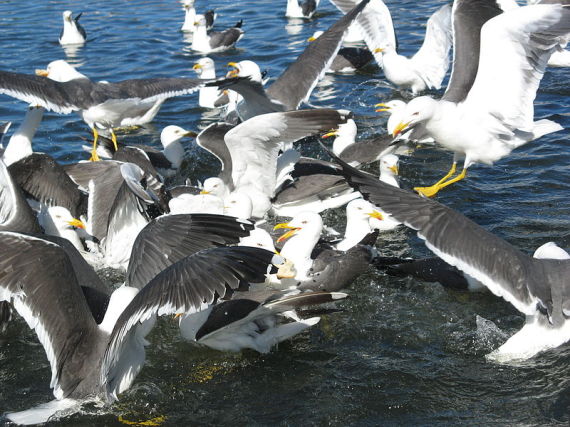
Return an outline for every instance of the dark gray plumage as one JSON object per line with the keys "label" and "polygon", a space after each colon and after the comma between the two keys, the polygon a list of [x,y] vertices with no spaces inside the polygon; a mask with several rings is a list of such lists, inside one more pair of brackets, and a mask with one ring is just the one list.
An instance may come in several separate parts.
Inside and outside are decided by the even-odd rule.
{"label": "dark gray plumage", "polygon": [[433,200],[421,197],[413,193],[385,184],[372,175],[357,170],[336,157],[341,165],[346,178],[352,186],[362,193],[365,198],[407,226],[418,231],[418,235],[425,240],[427,246],[445,261],[455,266],[481,282],[497,295],[502,296],[524,314],[533,315],[542,310],[547,314],[550,322],[557,326],[561,325],[570,315],[570,261],[531,258],[500,238],[488,232],[461,214]]}
{"label": "dark gray plumage", "polygon": [[346,72],[358,70],[372,61],[373,57],[372,53],[368,49],[353,47],[345,47],[340,49],[330,66],[328,70],[335,72]]}
{"label": "dark gray plumage", "polygon": [[445,287],[465,290],[469,288],[469,284],[462,272],[455,267],[447,263],[440,258],[436,257],[428,258],[414,260],[404,260],[400,263],[382,267],[381,270],[392,276],[404,277],[409,276],[422,281],[431,282],[438,282]]}
{"label": "dark gray plumage", "polygon": [[4,162],[0,160],[0,231],[10,231],[28,233],[40,233],[41,231],[36,216],[26,201],[24,194],[19,186],[12,177]]}
{"label": "dark gray plumage", "polygon": [[8,167],[10,173],[21,188],[26,196],[48,206],[62,206],[69,210],[72,215],[77,218],[87,213],[87,197],[69,177],[66,173],[62,165],[56,162],[50,155],[43,153],[32,153],[32,154],[14,163]]}
{"label": "dark gray plumage", "polygon": [[234,185],[231,178],[232,170],[232,160],[230,152],[224,138],[227,132],[228,132],[236,126],[231,124],[221,122],[223,123],[215,123],[209,126],[205,129],[197,136],[196,141],[198,145],[212,154],[221,162],[221,170],[218,175],[220,179],[222,179],[230,191],[234,191]]}
{"label": "dark gray plumage", "polygon": [[457,0],[453,2],[452,13],[453,45],[453,66],[446,92],[441,99],[452,102],[460,102],[465,99],[475,80],[477,73],[479,61],[481,36],[481,27],[490,19],[502,13],[501,9],[495,0]]}
{"label": "dark gray plumage", "polygon": [[303,52],[280,76],[266,91],[260,82],[253,81],[247,78],[231,78],[208,84],[231,89],[239,93],[243,96],[246,106],[243,111],[238,107],[241,119],[245,120],[256,115],[272,112],[295,110],[299,108],[300,104],[308,99],[313,89],[329,67],[340,48],[344,35],[351,23],[370,0],[364,0],[351,11],[342,17],[316,40],[308,45]]}
{"label": "dark gray plumage", "polygon": [[243,36],[244,32],[241,28],[242,24],[242,21],[240,21],[233,27],[220,32],[211,32],[208,34],[210,47],[213,49],[216,49],[225,47],[229,47],[233,45]]}
{"label": "dark gray plumage", "polygon": [[359,141],[346,147],[339,155],[339,157],[348,163],[354,166],[371,163],[378,160],[384,155],[392,151],[392,144],[394,139],[390,134],[385,134],[373,138],[365,139]]}
{"label": "dark gray plumage", "polygon": [[201,214],[179,214],[162,216],[151,221],[138,235],[134,243],[126,278],[126,284],[141,289],[158,273],[181,259],[204,249],[238,243],[240,238],[247,236],[254,227],[250,222],[223,215]]}

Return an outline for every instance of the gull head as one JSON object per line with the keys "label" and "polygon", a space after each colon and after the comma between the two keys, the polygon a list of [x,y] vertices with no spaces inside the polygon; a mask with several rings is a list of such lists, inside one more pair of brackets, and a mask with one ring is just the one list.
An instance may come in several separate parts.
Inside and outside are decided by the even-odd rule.
{"label": "gull head", "polygon": [[200,194],[209,194],[220,198],[224,198],[226,191],[226,187],[223,181],[219,178],[215,177],[211,177],[204,181],[203,188]]}
{"label": "gull head", "polygon": [[395,137],[404,132],[407,132],[415,126],[432,118],[435,112],[437,104],[437,101],[430,97],[426,96],[422,96],[413,99],[408,103],[403,112],[400,121],[392,131],[392,136]]}
{"label": "gull head", "polygon": [[383,216],[371,203],[363,199],[355,199],[347,204],[346,208],[347,222],[361,221],[364,222],[364,221],[368,222],[370,218],[374,218],[378,220],[382,220]]}
{"label": "gull head", "polygon": [[36,75],[49,78],[49,79],[60,82],[67,82],[76,79],[81,78],[85,78],[87,77],[76,70],[76,69],[64,60],[57,60],[49,63],[45,70],[36,70]]}
{"label": "gull head", "polygon": [[197,27],[203,27],[205,28],[207,24],[204,15],[198,14],[200,15],[196,15],[194,25]]}
{"label": "gull head", "polygon": [[263,249],[270,250],[268,251],[276,252],[273,241],[270,234],[266,231],[260,228],[256,228],[250,231],[250,235],[242,238],[240,240],[239,246],[257,247]]}
{"label": "gull head", "polygon": [[392,114],[399,110],[404,108],[406,105],[405,101],[399,100],[392,100],[385,103],[379,103],[374,106],[377,107],[382,107],[376,109],[376,112],[388,112]]}
{"label": "gull head", "polygon": [[64,22],[72,22],[73,18],[72,15],[72,11],[68,10],[67,10],[62,13]]}
{"label": "gull head", "polygon": [[206,75],[208,71],[215,70],[215,66],[214,62],[211,58],[205,57],[199,60],[193,67],[193,69],[199,76],[206,72]]}
{"label": "gull head", "polygon": [[380,174],[386,174],[390,176],[398,175],[399,171],[398,170],[398,165],[399,157],[393,154],[389,154],[384,156],[380,159]]}
{"label": "gull head", "polygon": [[277,224],[274,228],[274,230],[281,229],[287,229],[289,230],[277,239],[277,243],[281,242],[294,236],[298,236],[301,238],[305,237],[315,241],[317,241],[322,231],[323,224],[322,219],[318,213],[307,211],[300,213],[287,223]]}
{"label": "gull head", "polygon": [[164,128],[161,133],[160,137],[162,145],[166,147],[171,144],[178,141],[184,137],[196,137],[197,133],[193,131],[186,130],[179,126],[173,125],[169,125]]}
{"label": "gull head", "polygon": [[53,206],[48,208],[47,209],[47,214],[51,219],[57,230],[61,232],[61,231],[74,229],[80,228],[85,230],[85,225],[82,221],[78,219],[73,217],[68,209],[64,207],[60,206]]}
{"label": "gull head", "polygon": [[253,206],[251,198],[247,194],[243,193],[236,192],[231,194],[224,201],[224,214],[226,215],[233,216],[238,218],[247,219],[251,217],[252,215]]}
{"label": "gull head", "polygon": [[316,31],[312,36],[307,39],[308,42],[312,42],[319,38],[324,32],[325,31]]}
{"label": "gull head", "polygon": [[255,81],[261,83],[262,81],[262,76],[261,71],[259,67],[255,62],[248,60],[237,62],[232,62],[228,63],[228,67],[234,68],[228,72],[226,76],[227,78],[240,77],[250,77],[252,81]]}

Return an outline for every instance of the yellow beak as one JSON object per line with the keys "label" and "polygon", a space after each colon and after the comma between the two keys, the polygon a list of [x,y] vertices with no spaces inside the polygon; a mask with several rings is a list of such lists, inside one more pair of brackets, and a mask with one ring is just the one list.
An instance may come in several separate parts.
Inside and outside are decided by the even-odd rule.
{"label": "yellow beak", "polygon": [[399,171],[397,166],[395,164],[394,166],[390,166],[389,169],[390,170],[396,175],[398,175]]}
{"label": "yellow beak", "polygon": [[382,214],[376,210],[374,210],[370,213],[366,213],[372,218],[376,218],[374,219],[382,220],[384,219]]}
{"label": "yellow beak", "polygon": [[390,111],[391,108],[387,105],[383,103],[379,103],[374,106],[376,107],[383,107],[375,110],[377,112],[381,112]]}
{"label": "yellow beak", "polygon": [[203,68],[202,65],[198,64],[195,64],[193,67],[194,70],[202,69]]}
{"label": "yellow beak", "polygon": [[183,135],[183,136],[188,137],[194,137],[194,138],[198,136],[198,133],[197,133],[193,131],[186,131]]}
{"label": "yellow beak", "polygon": [[281,243],[280,242],[289,238],[293,236],[300,228],[298,228],[291,226],[287,223],[279,223],[281,224],[277,224],[274,228],[274,230],[281,229],[290,229],[290,230],[282,235],[277,239],[277,243]]}
{"label": "yellow beak", "polygon": [[48,73],[49,74],[47,70],[40,69],[36,69],[35,72],[35,73],[37,76],[48,77]]}
{"label": "yellow beak", "polygon": [[328,138],[333,136],[337,136],[338,134],[338,130],[333,130],[335,131],[332,131],[323,135],[322,134],[322,138]]}
{"label": "yellow beak", "polygon": [[393,131],[392,134],[393,138],[394,137],[398,135],[409,126],[410,122],[400,122]]}
{"label": "yellow beak", "polygon": [[201,193],[199,194],[210,194],[210,192],[205,190],[203,190],[199,192]]}
{"label": "yellow beak", "polygon": [[382,48],[377,48],[375,49],[374,49],[373,53],[379,53],[383,52],[384,49]]}
{"label": "yellow beak", "polygon": [[78,228],[85,229],[85,225],[81,220],[74,218],[70,221],[68,221],[68,224],[74,227]]}
{"label": "yellow beak", "polygon": [[227,77],[237,77],[239,73],[239,66],[237,63],[233,62],[230,62],[226,65],[229,67],[233,67],[234,69],[229,71],[226,76]]}
{"label": "yellow beak", "polygon": [[307,39],[308,42],[312,42],[316,40],[316,38],[312,36]]}

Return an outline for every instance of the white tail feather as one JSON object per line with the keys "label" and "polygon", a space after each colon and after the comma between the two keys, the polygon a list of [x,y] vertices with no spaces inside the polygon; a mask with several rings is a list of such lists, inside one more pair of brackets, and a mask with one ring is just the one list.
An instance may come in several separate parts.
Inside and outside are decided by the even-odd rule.
{"label": "white tail feather", "polygon": [[63,411],[67,412],[71,410],[75,413],[81,405],[79,401],[72,399],[63,399],[61,400],[54,400],[37,406],[24,411],[9,413],[5,414],[6,418],[15,423],[21,425],[29,425],[42,423],[46,422],[58,412]]}

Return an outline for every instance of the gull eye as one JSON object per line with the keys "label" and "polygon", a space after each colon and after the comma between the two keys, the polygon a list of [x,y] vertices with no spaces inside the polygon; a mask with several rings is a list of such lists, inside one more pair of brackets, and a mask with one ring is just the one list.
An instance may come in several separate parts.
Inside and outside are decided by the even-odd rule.
{"label": "gull eye", "polygon": [[362,210],[362,207],[359,207],[356,209],[361,210]]}
{"label": "gull eye", "polygon": [[262,247],[263,246],[262,243],[257,243],[258,248],[259,247]]}
{"label": "gull eye", "polygon": [[419,114],[419,112],[415,112],[411,115],[416,116],[420,115]]}
{"label": "gull eye", "polygon": [[302,221],[302,224],[306,224],[309,222],[305,220],[306,221]]}

